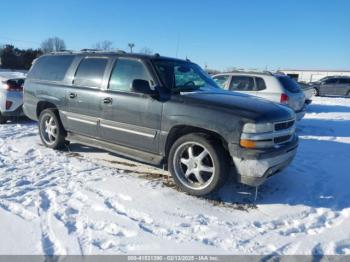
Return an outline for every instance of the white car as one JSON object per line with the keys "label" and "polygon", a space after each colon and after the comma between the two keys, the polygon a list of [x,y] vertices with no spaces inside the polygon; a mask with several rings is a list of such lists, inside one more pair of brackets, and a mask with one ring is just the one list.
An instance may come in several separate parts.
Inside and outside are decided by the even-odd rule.
{"label": "white car", "polygon": [[0,72],[0,124],[4,124],[9,119],[16,117],[20,117],[25,115],[22,110],[23,100],[23,86],[26,74],[19,72]]}
{"label": "white car", "polygon": [[304,116],[306,112],[305,95],[297,83],[289,77],[285,75],[266,73],[235,72],[233,73],[224,73],[213,76],[214,81],[221,87],[227,90],[243,93],[260,97],[292,108],[295,112],[298,120],[301,120]]}

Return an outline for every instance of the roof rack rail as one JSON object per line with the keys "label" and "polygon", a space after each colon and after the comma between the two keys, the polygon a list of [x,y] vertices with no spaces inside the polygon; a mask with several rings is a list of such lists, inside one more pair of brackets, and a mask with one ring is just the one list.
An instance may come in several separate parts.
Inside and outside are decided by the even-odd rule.
{"label": "roof rack rail", "polygon": [[74,52],[71,50],[58,50],[60,51],[55,51],[48,53],[51,54],[63,54],[67,53],[71,54]]}
{"label": "roof rack rail", "polygon": [[80,52],[103,52],[103,50],[97,49],[93,49],[83,48],[85,49],[81,49]]}
{"label": "roof rack rail", "polygon": [[120,49],[112,50],[108,50],[94,49],[90,49],[84,48],[86,49],[81,49],[80,52],[95,53],[113,53],[126,54],[126,52],[125,51]]}
{"label": "roof rack rail", "polygon": [[263,71],[259,70],[253,70],[237,69],[233,69],[235,70],[230,70],[227,72],[225,73],[244,73],[251,74],[268,75],[272,75],[274,74],[270,71],[264,70]]}

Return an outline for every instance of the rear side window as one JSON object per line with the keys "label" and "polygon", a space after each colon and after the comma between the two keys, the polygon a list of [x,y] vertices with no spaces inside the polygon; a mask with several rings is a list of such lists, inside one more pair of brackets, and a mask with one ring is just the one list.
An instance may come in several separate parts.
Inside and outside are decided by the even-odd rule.
{"label": "rear side window", "polygon": [[116,63],[114,68],[112,72],[109,84],[109,89],[117,91],[131,91],[132,83],[135,79],[150,81],[151,78],[146,68],[142,62],[136,60],[130,59],[119,58]]}
{"label": "rear side window", "polygon": [[213,77],[213,80],[221,87],[225,89],[229,88],[228,87],[229,76],[227,75],[219,75],[221,76],[217,76]]}
{"label": "rear side window", "polygon": [[45,56],[38,59],[34,64],[28,75],[28,79],[44,80],[53,81],[60,81],[64,79],[66,73],[72,62],[74,58],[73,56],[61,55],[63,56]]}
{"label": "rear side window", "polygon": [[108,59],[106,58],[84,58],[80,63],[76,72],[74,79],[73,84],[76,85],[94,88],[100,88],[100,87],[102,83],[104,73],[107,65]]}
{"label": "rear side window", "polygon": [[253,77],[243,76],[233,76],[231,82],[230,86],[230,90],[235,91],[254,91],[255,87],[254,86],[254,81]]}
{"label": "rear side window", "polygon": [[266,85],[264,79],[259,77],[257,77],[255,78],[256,82],[256,90],[259,91],[264,90],[266,89]]}
{"label": "rear side window", "polygon": [[279,76],[277,77],[280,83],[282,84],[283,88],[284,88],[290,92],[295,93],[301,92],[300,86],[298,85],[296,81],[287,76]]}

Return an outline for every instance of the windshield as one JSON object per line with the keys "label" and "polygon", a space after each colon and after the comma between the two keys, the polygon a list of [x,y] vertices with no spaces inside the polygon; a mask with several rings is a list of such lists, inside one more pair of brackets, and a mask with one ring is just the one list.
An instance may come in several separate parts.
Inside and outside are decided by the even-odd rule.
{"label": "windshield", "polygon": [[197,65],[189,62],[175,61],[170,61],[162,60],[160,61],[155,61],[154,64],[159,75],[164,84],[173,91],[190,91],[197,90],[203,87],[219,88],[215,82]]}
{"label": "windshield", "polygon": [[278,76],[278,79],[284,88],[288,90],[288,91],[293,93],[297,93],[301,91],[300,87],[297,82],[290,78],[291,77],[285,76]]}

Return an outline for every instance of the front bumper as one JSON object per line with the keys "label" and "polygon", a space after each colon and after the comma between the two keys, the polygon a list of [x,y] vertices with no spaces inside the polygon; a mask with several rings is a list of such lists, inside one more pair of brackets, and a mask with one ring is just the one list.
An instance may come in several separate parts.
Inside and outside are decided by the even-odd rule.
{"label": "front bumper", "polygon": [[237,182],[251,186],[258,186],[265,182],[268,178],[278,173],[288,166],[292,161],[296,155],[298,144],[298,140],[297,135],[293,140],[284,146],[275,150],[271,149],[265,153],[257,151],[253,151],[246,149],[241,149],[238,151],[231,151],[231,155],[236,169]]}

